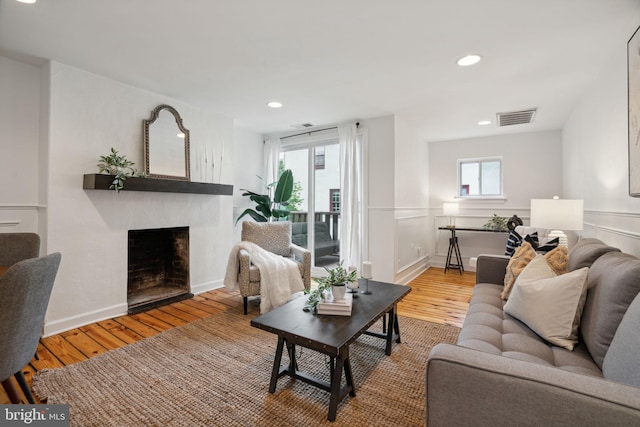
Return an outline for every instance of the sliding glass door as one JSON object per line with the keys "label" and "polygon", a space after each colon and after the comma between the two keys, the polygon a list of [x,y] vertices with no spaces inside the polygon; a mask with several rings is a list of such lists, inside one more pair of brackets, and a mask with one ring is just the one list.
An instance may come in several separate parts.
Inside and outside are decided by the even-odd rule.
{"label": "sliding glass door", "polygon": [[320,275],[325,272],[319,268],[334,266],[338,263],[340,254],[339,236],[340,224],[340,201],[339,146],[337,138],[321,141],[292,144],[288,146],[285,144],[281,147],[280,164],[281,169],[291,169],[294,177],[294,191],[290,207],[292,211],[289,218],[292,222],[292,239],[294,243],[311,250],[312,256],[312,267],[319,270]]}

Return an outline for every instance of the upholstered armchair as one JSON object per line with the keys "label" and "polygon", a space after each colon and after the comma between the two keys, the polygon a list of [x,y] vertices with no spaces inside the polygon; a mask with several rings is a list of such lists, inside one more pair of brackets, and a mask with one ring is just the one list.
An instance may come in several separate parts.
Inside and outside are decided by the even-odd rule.
{"label": "upholstered armchair", "polygon": [[[311,251],[291,243],[291,223],[287,221],[261,223],[249,221],[244,221],[242,227],[241,240],[254,243],[266,250],[285,257],[293,258],[298,264],[305,289],[310,289],[311,267]],[[242,248],[239,252],[239,266],[238,285],[240,293],[243,298],[244,314],[248,313],[248,296],[257,296],[261,294],[260,285],[261,281],[259,269],[252,263],[249,253]]]}

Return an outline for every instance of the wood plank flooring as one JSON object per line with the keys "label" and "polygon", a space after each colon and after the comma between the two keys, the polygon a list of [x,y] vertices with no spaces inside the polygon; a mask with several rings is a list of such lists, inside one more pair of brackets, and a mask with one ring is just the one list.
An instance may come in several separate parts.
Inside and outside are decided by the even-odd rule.
{"label": "wood plank flooring", "polygon": [[[228,310],[242,313],[242,299],[238,292],[230,292],[223,288],[197,295],[193,298],[133,315],[126,315],[92,324],[41,339],[37,351],[38,359],[34,359],[22,369],[30,385],[36,371],[48,368],[56,368],[75,363],[154,335],[171,328],[178,326]],[[446,272],[438,268],[431,268],[409,283],[413,290],[398,305],[399,315],[432,322],[460,326],[464,320],[475,281],[475,273],[466,272],[462,275],[457,272]],[[257,299],[250,299],[249,317],[259,314],[259,305]],[[0,386],[0,403],[10,403],[10,401]]]}

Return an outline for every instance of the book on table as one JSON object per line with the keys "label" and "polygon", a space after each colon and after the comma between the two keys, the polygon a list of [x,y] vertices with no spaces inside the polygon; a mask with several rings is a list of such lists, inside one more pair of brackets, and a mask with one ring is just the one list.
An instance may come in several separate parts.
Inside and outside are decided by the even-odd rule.
{"label": "book on table", "polygon": [[350,316],[352,311],[353,297],[351,293],[346,293],[344,299],[334,299],[324,300],[319,302],[317,308],[317,314],[337,315]]}

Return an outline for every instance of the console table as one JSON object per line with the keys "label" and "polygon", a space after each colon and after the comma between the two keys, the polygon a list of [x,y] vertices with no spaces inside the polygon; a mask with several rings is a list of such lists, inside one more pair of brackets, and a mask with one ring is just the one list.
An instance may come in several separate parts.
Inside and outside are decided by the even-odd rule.
{"label": "console table", "polygon": [[[448,269],[458,269],[461,275],[464,271],[464,268],[456,234],[457,231],[485,232],[498,233],[503,233],[508,232],[503,230],[494,230],[490,229],[473,227],[461,228],[453,226],[446,226],[437,228],[440,230],[448,230],[451,232],[451,236],[449,240],[449,245],[445,268],[445,274]],[[452,257],[455,257],[455,262],[452,262]]]}

